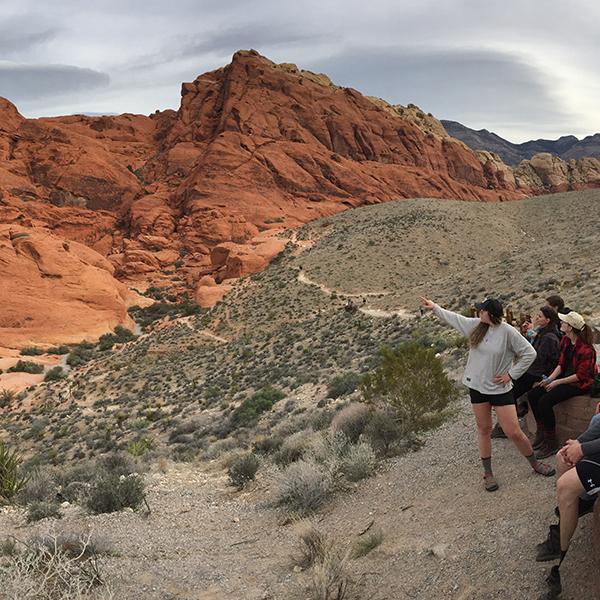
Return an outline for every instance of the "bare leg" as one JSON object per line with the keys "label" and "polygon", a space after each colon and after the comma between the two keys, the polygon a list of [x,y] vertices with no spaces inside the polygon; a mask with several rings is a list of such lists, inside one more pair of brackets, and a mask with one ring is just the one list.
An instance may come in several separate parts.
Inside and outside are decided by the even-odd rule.
{"label": "bare leg", "polygon": [[515,405],[512,404],[504,406],[496,406],[496,413],[500,424],[507,437],[514,443],[523,456],[529,456],[533,453],[533,449],[529,440],[520,428]]}
{"label": "bare leg", "polygon": [[492,426],[491,407],[490,403],[480,403],[478,404],[472,404],[473,411],[475,416],[478,432],[478,440],[480,456],[482,459],[491,457],[491,434]]}
{"label": "bare leg", "polygon": [[578,515],[579,497],[584,490],[575,469],[571,469],[562,475],[557,482],[557,492],[560,515],[560,546],[562,552],[566,552],[569,546],[572,537],[577,525]]}

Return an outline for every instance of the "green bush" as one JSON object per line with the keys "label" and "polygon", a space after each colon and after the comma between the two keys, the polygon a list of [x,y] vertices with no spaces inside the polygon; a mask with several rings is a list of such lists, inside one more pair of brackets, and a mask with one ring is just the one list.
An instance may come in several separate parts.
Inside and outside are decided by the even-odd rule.
{"label": "green bush", "polygon": [[361,376],[353,371],[336,376],[330,383],[328,387],[327,397],[335,399],[347,395],[355,391],[358,387],[361,381]]}
{"label": "green bush", "polygon": [[72,348],[67,359],[67,364],[73,367],[81,366],[89,361],[93,356],[95,345],[89,342],[85,342],[85,341]]}
{"label": "green bush", "polygon": [[21,474],[21,468],[22,460],[19,454],[15,450],[11,450],[0,440],[0,499],[12,500],[16,495],[20,493],[23,488],[28,481],[28,477]]}
{"label": "green bush", "polygon": [[48,371],[45,375],[44,380],[46,382],[59,380],[64,378],[65,374],[63,368],[60,366],[55,366]]}
{"label": "green bush", "polygon": [[253,453],[245,453],[235,459],[229,467],[228,472],[229,479],[233,485],[239,489],[241,489],[248,483],[253,480],[254,480],[260,464],[259,460]]}
{"label": "green bush", "polygon": [[106,472],[93,481],[86,502],[87,508],[92,512],[98,514],[116,512],[128,507],[135,510],[141,506],[145,499],[145,486],[142,478],[138,474],[122,475]]}
{"label": "green bush", "polygon": [[271,409],[275,403],[286,396],[281,390],[271,386],[266,386],[247,399],[243,401],[241,405],[235,409],[231,417],[231,422],[235,427],[244,426],[248,426],[256,422],[261,415]]}
{"label": "green bush", "polygon": [[44,366],[41,364],[29,361],[18,360],[15,366],[9,368],[7,372],[25,372],[31,374],[41,374],[44,370]]}
{"label": "green bush", "polygon": [[144,456],[147,452],[153,448],[154,444],[152,438],[143,437],[130,443],[127,448],[128,453],[135,457],[139,457]]}
{"label": "green bush", "polygon": [[46,518],[62,518],[62,515],[59,504],[55,502],[41,501],[34,501],[28,505],[27,516],[27,522],[30,523]]}
{"label": "green bush", "polygon": [[67,354],[71,351],[70,350],[69,346],[65,345],[61,345],[57,347],[52,347],[47,349],[47,354],[58,355],[63,355]]}
{"label": "green bush", "polygon": [[377,410],[372,413],[365,429],[364,434],[375,451],[380,455],[386,457],[390,455],[392,448],[402,437],[402,430],[399,424],[397,415],[388,408],[381,410]]}
{"label": "green bush", "polygon": [[20,354],[24,356],[37,356],[45,354],[44,350],[36,347],[26,347],[22,349],[21,348]]}
{"label": "green bush", "polygon": [[392,408],[396,414],[403,437],[409,438],[420,432],[430,429],[439,425],[452,413],[453,405],[458,396],[457,389],[444,373],[441,361],[435,355],[435,350],[410,341],[396,349],[384,348],[381,352],[381,364],[377,370],[366,376],[362,385],[362,392],[365,400],[379,407]]}
{"label": "green bush", "polygon": [[15,401],[16,397],[16,393],[12,390],[5,389],[0,392],[0,408],[5,408],[11,405]]}

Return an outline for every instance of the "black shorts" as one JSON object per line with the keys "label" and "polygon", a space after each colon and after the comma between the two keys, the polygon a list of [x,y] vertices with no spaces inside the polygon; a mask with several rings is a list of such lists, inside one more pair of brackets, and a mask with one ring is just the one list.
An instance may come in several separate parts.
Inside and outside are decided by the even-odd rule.
{"label": "black shorts", "polygon": [[470,399],[472,404],[489,403],[493,406],[500,406],[515,405],[514,397],[512,390],[499,394],[485,394],[473,389],[469,388]]}
{"label": "black shorts", "polygon": [[579,478],[587,493],[591,495],[600,492],[600,455],[596,454],[589,457],[582,458],[575,466]]}

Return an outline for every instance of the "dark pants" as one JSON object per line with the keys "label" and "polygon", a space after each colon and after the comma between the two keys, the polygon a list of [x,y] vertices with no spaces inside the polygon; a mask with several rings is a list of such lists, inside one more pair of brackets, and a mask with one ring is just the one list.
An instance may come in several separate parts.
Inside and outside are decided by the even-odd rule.
{"label": "dark pants", "polygon": [[529,402],[537,422],[542,423],[545,430],[555,431],[555,417],[553,407],[557,404],[570,398],[584,393],[580,388],[570,385],[560,385],[548,392],[541,386],[532,389],[528,394]]}
{"label": "dark pants", "polygon": [[536,382],[541,381],[542,377],[540,376],[534,376],[528,373],[526,373],[513,382],[513,395],[516,403],[520,397],[531,390]]}

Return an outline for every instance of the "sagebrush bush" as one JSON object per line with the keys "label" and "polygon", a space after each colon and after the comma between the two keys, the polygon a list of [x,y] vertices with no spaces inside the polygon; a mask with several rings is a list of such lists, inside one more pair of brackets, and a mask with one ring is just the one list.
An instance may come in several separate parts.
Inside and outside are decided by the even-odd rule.
{"label": "sagebrush bush", "polygon": [[402,430],[399,424],[397,414],[388,408],[373,411],[367,424],[365,429],[364,434],[375,451],[380,455],[386,457],[390,455],[393,447],[402,437]]}
{"label": "sagebrush bush", "polygon": [[145,487],[143,479],[138,474],[120,475],[108,472],[101,475],[92,482],[86,502],[87,508],[92,512],[98,514],[116,512],[126,508],[138,509],[145,500]]}
{"label": "sagebrush bush", "polygon": [[30,472],[27,481],[18,495],[19,502],[23,504],[28,504],[32,502],[47,502],[55,499],[58,487],[53,476],[48,469],[44,469],[38,467]]}
{"label": "sagebrush bush", "polygon": [[387,348],[381,350],[381,366],[365,378],[362,385],[362,392],[365,400],[383,408],[392,408],[396,414],[402,434],[406,438],[437,426],[443,422],[452,412],[454,402],[458,397],[457,387],[448,378],[443,369],[441,361],[436,357],[433,349],[424,347],[417,343],[411,342],[403,345],[394,350]]}
{"label": "sagebrush bush", "polygon": [[357,389],[361,381],[361,377],[358,373],[352,372],[341,374],[333,378],[328,386],[327,397],[335,399],[352,393]]}
{"label": "sagebrush bush", "polygon": [[248,483],[253,480],[254,480],[260,464],[259,459],[252,453],[246,453],[233,460],[228,470],[228,475],[232,484],[239,489],[241,489]]}
{"label": "sagebrush bush", "polygon": [[16,393],[12,390],[5,389],[5,390],[0,391],[0,408],[4,408],[8,407],[12,405],[16,398]]}
{"label": "sagebrush bush", "polygon": [[363,442],[353,445],[351,445],[341,459],[340,466],[340,471],[347,480],[354,482],[373,475],[375,471],[377,463],[375,453],[369,444]]}
{"label": "sagebrush bush", "polygon": [[277,493],[278,503],[285,506],[289,511],[302,515],[307,514],[316,510],[326,501],[332,490],[332,482],[330,473],[322,466],[311,460],[300,460],[289,465],[278,477],[278,488]]}
{"label": "sagebrush bush", "polygon": [[31,374],[41,374],[44,370],[44,365],[30,361],[18,360],[16,364],[8,369],[8,372],[23,372]]}
{"label": "sagebrush bush", "polygon": [[47,371],[44,377],[44,382],[52,381],[56,381],[65,378],[65,372],[61,366],[56,366]]}
{"label": "sagebrush bush", "polygon": [[284,439],[280,447],[273,456],[274,462],[281,466],[286,466],[301,459],[308,451],[314,438],[314,432],[305,430],[295,433]]}
{"label": "sagebrush bush", "polygon": [[339,411],[333,418],[330,429],[334,432],[341,432],[353,443],[357,442],[360,436],[364,431],[368,423],[370,416],[370,410],[368,406],[362,403],[352,403]]}
{"label": "sagebrush bush", "polygon": [[252,448],[255,453],[265,455],[271,454],[277,451],[281,446],[283,442],[283,438],[277,435],[271,435],[269,436],[261,436],[255,439],[252,444]]}
{"label": "sagebrush bush", "polygon": [[27,522],[29,523],[38,521],[45,518],[61,518],[62,516],[58,502],[42,501],[32,501],[27,508]]}

